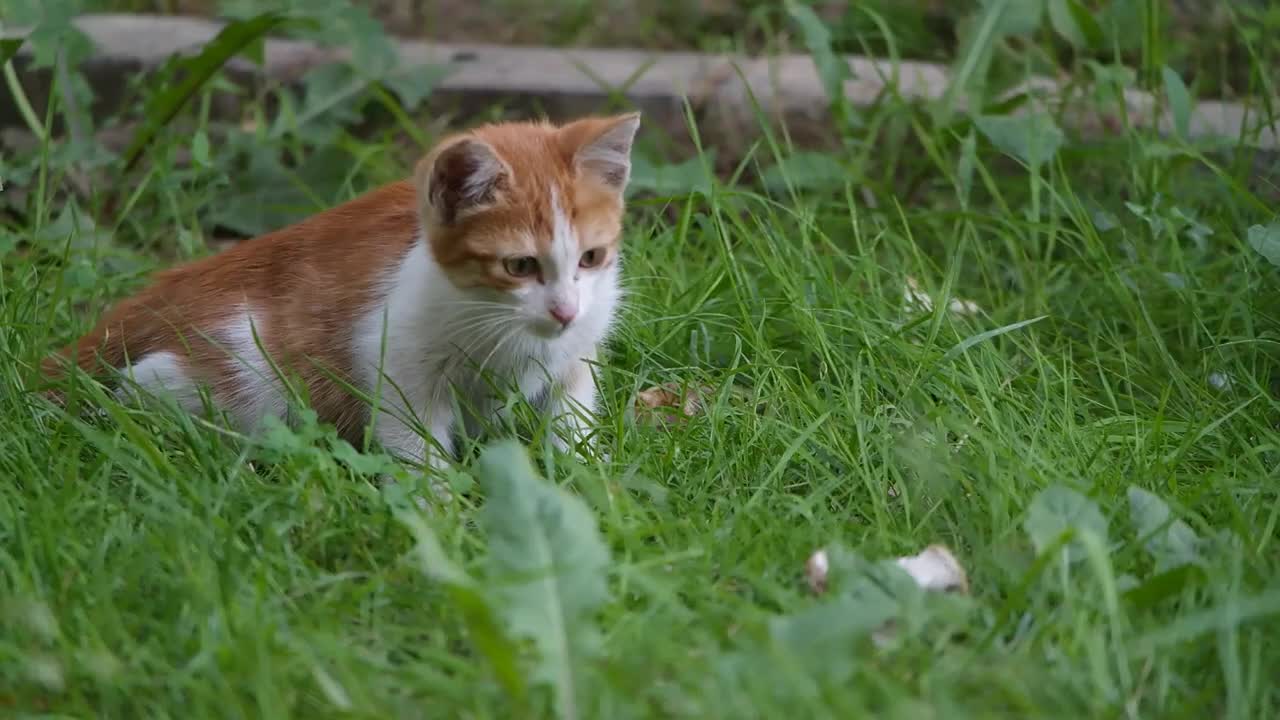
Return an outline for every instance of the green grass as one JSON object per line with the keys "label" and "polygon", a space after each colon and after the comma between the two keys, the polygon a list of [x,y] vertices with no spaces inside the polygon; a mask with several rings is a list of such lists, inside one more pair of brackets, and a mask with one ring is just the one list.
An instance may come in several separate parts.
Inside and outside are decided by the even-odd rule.
{"label": "green grass", "polygon": [[[1276,717],[1280,712],[1280,548],[1278,273],[1245,239],[1250,226],[1280,245],[1274,172],[1134,131],[1100,142],[1072,137],[1036,174],[1002,154],[966,120],[935,127],[927,112],[888,101],[867,113],[834,158],[842,172],[814,179],[787,148],[761,145],[742,184],[633,201],[625,243],[626,313],[602,373],[608,464],[546,455],[536,422],[516,426],[549,481],[582,499],[608,550],[606,599],[579,626],[600,630],[601,652],[574,662],[581,717]],[[126,183],[102,181],[77,198],[71,172],[109,178],[113,161],[52,144],[11,163],[0,247],[0,715],[24,717],[538,717],[552,715],[551,693],[539,686],[523,701],[506,689],[491,657],[512,657],[522,678],[548,666],[534,651],[506,641],[490,656],[462,597],[424,571],[411,518],[418,516],[499,616],[533,599],[502,600],[500,566],[520,552],[494,538],[491,485],[470,454],[451,475],[456,497],[421,516],[372,482],[378,459],[361,460],[318,425],[241,438],[197,418],[96,400],[103,416],[58,411],[30,394],[32,364],[165,262],[206,253],[215,234],[277,224],[348,198],[408,169],[391,132],[348,133],[349,115],[280,139],[210,121],[204,94],[186,117],[220,149],[208,163],[180,164],[173,150],[190,142],[191,130],[165,129]],[[884,601],[867,583],[883,576],[852,558],[834,564],[832,592],[814,598],[803,565],[815,548],[841,546],[871,562],[915,553],[930,543],[948,544],[969,572],[968,598],[919,597],[890,584],[898,641],[878,648],[866,625]],[[652,426],[631,412],[635,392],[665,382],[711,385],[705,411],[676,426]],[[932,313],[904,306],[908,276],[934,297]],[[591,528],[565,522],[567,545],[590,546]],[[972,299],[983,311],[971,317],[948,312],[947,298]]]}

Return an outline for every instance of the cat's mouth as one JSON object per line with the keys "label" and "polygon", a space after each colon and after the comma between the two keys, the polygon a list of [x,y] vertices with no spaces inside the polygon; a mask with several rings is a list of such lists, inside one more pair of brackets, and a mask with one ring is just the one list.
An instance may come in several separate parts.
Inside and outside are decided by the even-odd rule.
{"label": "cat's mouth", "polygon": [[561,337],[569,331],[572,325],[563,325],[554,319],[546,318],[540,318],[530,321],[530,332],[541,339],[555,339]]}

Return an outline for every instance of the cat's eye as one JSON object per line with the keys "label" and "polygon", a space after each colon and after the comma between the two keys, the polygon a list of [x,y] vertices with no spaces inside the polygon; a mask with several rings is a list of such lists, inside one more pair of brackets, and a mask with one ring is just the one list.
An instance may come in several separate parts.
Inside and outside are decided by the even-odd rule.
{"label": "cat's eye", "polygon": [[598,266],[603,260],[605,256],[605,250],[598,248],[593,248],[583,253],[578,264],[582,268],[592,268]]}
{"label": "cat's eye", "polygon": [[514,277],[528,277],[536,273],[538,269],[538,262],[536,258],[528,256],[506,258],[503,262],[505,271]]}

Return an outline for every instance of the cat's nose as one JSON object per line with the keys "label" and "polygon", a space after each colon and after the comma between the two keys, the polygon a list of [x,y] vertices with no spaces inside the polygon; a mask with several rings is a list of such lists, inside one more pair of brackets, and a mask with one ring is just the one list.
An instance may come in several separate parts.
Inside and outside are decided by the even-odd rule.
{"label": "cat's nose", "polygon": [[577,315],[577,308],[570,305],[557,303],[549,306],[549,314],[564,327],[567,327]]}

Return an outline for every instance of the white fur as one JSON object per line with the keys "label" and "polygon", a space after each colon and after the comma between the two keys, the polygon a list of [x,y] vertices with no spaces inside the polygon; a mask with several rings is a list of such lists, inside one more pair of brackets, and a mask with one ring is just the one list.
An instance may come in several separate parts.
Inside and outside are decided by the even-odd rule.
{"label": "white fur", "polygon": [[581,167],[595,173],[620,188],[625,187],[629,181],[631,164],[630,159],[631,146],[640,122],[639,115],[635,115],[616,124],[577,152],[576,160]]}
{"label": "white fur", "polygon": [[[264,418],[270,415],[282,420],[287,419],[288,405],[282,384],[254,337],[255,331],[261,339],[264,331],[260,323],[261,314],[242,305],[225,325],[215,331],[211,339],[226,353],[235,375],[235,396],[216,398],[240,431],[251,432],[260,427]],[[166,351],[157,351],[146,355],[131,365],[123,369],[137,387],[148,394],[171,397],[183,410],[196,414],[203,412],[204,406],[199,387],[190,374],[185,363],[177,354]],[[122,400],[130,388],[122,387],[115,394]]]}
{"label": "white fur", "polygon": [[[531,282],[511,292],[456,287],[430,254],[425,237],[418,240],[386,280],[381,301],[357,323],[353,347],[360,381],[377,390],[382,405],[375,421],[376,436],[389,450],[411,460],[437,464],[445,458],[431,452],[416,426],[420,426],[432,436],[445,456],[452,452],[452,432],[470,418],[455,418],[452,391],[457,391],[459,404],[483,417],[500,409],[504,386],[493,387],[480,373],[499,383],[510,383],[525,398],[547,400],[546,408],[577,433],[584,428],[577,411],[594,412],[595,389],[589,362],[594,359],[611,326],[620,297],[617,261],[606,268],[579,269],[578,237],[559,203],[552,210],[556,229],[548,256],[540,259],[545,283]],[[553,302],[576,303],[577,317],[563,331],[547,310]]]}
{"label": "white fur", "polygon": [[243,305],[218,334],[217,339],[235,369],[237,396],[227,402],[228,408],[239,425],[247,432],[257,428],[265,417],[269,415],[285,421],[288,409],[287,397],[277,372],[262,351],[260,344],[265,344],[265,330],[259,313]]}
{"label": "white fur", "polygon": [[[171,352],[154,352],[146,355],[123,370],[137,388],[151,395],[166,396],[175,401],[180,408],[192,414],[201,412],[203,408],[202,399],[179,357]],[[122,386],[115,391],[117,399],[124,400],[132,390],[132,386]]]}

